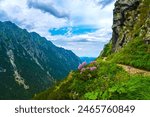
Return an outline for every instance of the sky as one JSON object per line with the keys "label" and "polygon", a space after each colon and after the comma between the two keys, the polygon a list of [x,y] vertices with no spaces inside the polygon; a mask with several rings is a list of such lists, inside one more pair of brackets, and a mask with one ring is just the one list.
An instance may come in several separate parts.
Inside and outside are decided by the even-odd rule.
{"label": "sky", "polygon": [[36,32],[42,36],[53,42],[56,46],[66,48],[64,49],[72,50],[76,55],[80,56],[95,57],[99,56],[100,52],[103,48],[104,44],[108,43],[112,35],[112,31],[111,27],[113,22],[113,14],[114,4],[115,0],[0,0],[0,21],[10,21],[14,23],[20,27],[26,29],[30,32]]}

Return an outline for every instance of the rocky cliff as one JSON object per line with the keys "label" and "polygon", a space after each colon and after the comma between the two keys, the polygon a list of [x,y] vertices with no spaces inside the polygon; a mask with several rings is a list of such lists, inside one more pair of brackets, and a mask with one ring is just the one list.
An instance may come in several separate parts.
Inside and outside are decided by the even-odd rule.
{"label": "rocky cliff", "polygon": [[[122,63],[149,70],[150,60],[150,1],[148,0],[117,0],[115,4],[115,8],[113,12],[114,16],[113,21],[112,31],[113,30],[112,38],[108,44],[105,47],[101,55],[109,58],[118,63]],[[148,62],[145,64],[144,60]],[[111,57],[108,56],[111,55]]]}
{"label": "rocky cliff", "polygon": [[138,36],[143,37],[144,37],[143,40],[144,41],[147,43],[149,43],[150,39],[150,7],[149,0],[118,0],[115,4],[115,8],[113,12],[114,12],[113,25],[112,27],[113,31],[112,41],[113,47],[113,52],[117,51],[130,41]]}
{"label": "rocky cliff", "polygon": [[76,69],[78,65],[80,62],[80,60],[72,51],[61,48],[56,47],[52,42],[48,41],[43,37],[42,37],[36,33],[32,32],[32,33],[27,32],[27,30],[19,28],[19,27],[12,23],[7,21],[8,22],[0,22],[0,90],[1,96],[0,94],[0,99],[27,99],[31,98],[34,94],[45,89],[50,86],[58,80],[62,79],[67,76],[67,75],[71,70]]}

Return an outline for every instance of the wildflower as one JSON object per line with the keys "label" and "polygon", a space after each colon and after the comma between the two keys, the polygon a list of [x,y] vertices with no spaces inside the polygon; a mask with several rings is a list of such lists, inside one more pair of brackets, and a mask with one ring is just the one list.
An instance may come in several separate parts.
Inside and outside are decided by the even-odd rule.
{"label": "wildflower", "polygon": [[96,64],[98,62],[95,61],[93,61],[89,64]]}
{"label": "wildflower", "polygon": [[85,67],[87,63],[85,62],[81,63],[83,64],[79,64],[78,69],[79,70],[80,70],[84,67]]}
{"label": "wildflower", "polygon": [[90,71],[93,71],[97,69],[97,67],[90,67]]}
{"label": "wildflower", "polygon": [[87,69],[83,68],[82,67],[81,72],[83,72]]}
{"label": "wildflower", "polygon": [[82,64],[79,64],[78,69],[79,70],[83,69],[82,68]]}
{"label": "wildflower", "polygon": [[85,62],[83,62],[82,65],[85,66],[88,64]]}

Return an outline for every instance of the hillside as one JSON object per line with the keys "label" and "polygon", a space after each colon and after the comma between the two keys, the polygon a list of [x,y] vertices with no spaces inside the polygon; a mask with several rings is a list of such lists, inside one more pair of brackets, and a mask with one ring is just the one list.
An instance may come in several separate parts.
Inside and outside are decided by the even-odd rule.
{"label": "hillside", "polygon": [[34,32],[30,33],[26,30],[20,28],[14,24],[8,21],[4,22],[0,22],[0,90],[1,96],[0,94],[0,99],[30,99],[34,94],[46,89],[56,82],[57,81],[62,79],[67,76],[68,73],[72,70],[76,69],[80,62],[80,60],[72,51],[61,48],[56,47],[52,42],[46,40],[46,38],[42,37],[36,33]]}
{"label": "hillside", "polygon": [[115,4],[113,23],[112,29],[113,31],[112,37],[110,41],[104,48],[99,57],[93,62],[87,65],[84,63],[80,65],[76,71],[70,72],[67,78],[57,84],[51,88],[35,96],[33,99],[92,99],[90,100],[101,99],[105,100],[112,99],[125,99],[123,100],[129,99],[133,100],[146,99],[150,99],[150,56],[150,0],[117,0]]}

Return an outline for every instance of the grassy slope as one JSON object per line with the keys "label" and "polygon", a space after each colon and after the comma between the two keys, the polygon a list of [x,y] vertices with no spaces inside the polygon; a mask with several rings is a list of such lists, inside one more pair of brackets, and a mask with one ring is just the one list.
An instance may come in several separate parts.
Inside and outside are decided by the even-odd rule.
{"label": "grassy slope", "polygon": [[149,44],[145,44],[143,40],[140,38],[136,38],[134,39],[130,42],[122,49],[118,52],[108,57],[108,59],[114,62],[128,65],[134,66],[134,67],[143,69],[150,70],[150,46]]}
{"label": "grassy slope", "polygon": [[[80,74],[80,71],[75,71],[70,73],[70,74],[67,78],[48,90],[39,94],[38,95],[33,98],[35,99],[105,99],[103,100],[112,99],[150,99],[150,94],[146,92],[150,92],[150,76],[145,77],[141,75],[131,75],[126,72],[120,67],[115,64],[116,63],[104,62],[101,59],[97,60],[97,64],[95,65],[94,66],[97,66],[97,70],[90,72],[90,74],[88,70]],[[93,66],[94,65],[90,65],[91,66]]]}

